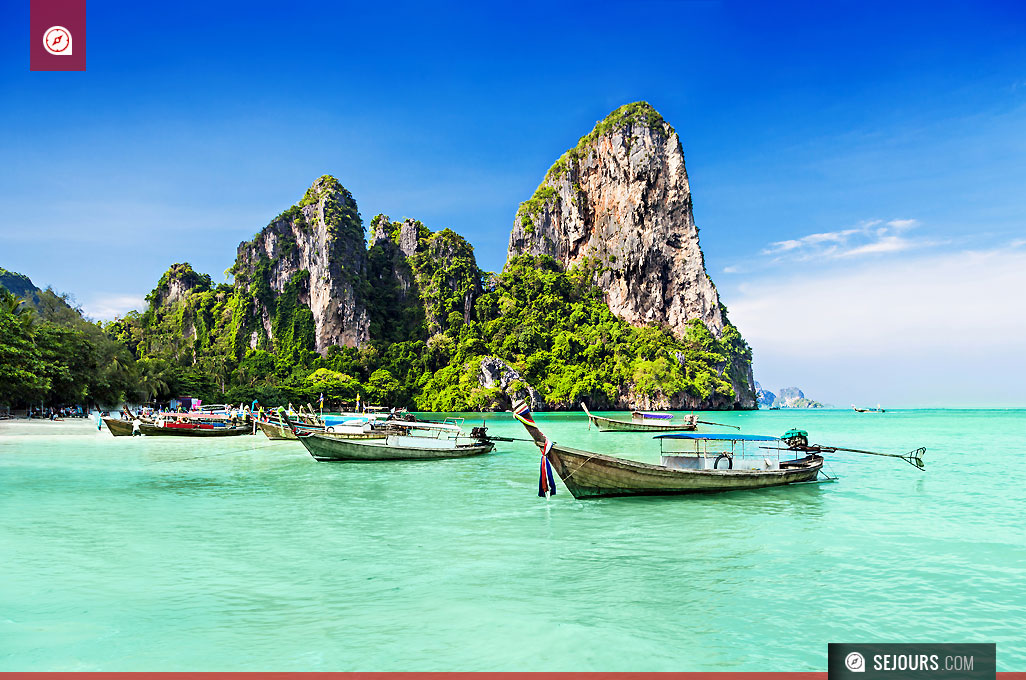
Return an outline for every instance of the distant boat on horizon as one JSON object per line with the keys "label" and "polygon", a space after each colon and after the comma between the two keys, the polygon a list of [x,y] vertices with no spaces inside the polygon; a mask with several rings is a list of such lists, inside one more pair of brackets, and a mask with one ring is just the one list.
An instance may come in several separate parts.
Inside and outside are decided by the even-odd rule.
{"label": "distant boat on horizon", "polygon": [[852,408],[855,412],[864,413],[884,413],[887,411],[878,404],[876,408],[867,407],[863,408],[858,407],[852,404]]}

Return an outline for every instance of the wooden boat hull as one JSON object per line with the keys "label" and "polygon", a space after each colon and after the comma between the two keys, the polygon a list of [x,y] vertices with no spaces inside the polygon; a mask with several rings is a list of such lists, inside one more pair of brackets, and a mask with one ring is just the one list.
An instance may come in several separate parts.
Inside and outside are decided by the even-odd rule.
{"label": "wooden boat hull", "polygon": [[[282,424],[272,421],[265,421],[257,420],[256,422],[259,429],[271,440],[296,440],[296,436],[287,425]],[[311,431],[316,432],[320,432],[324,431],[324,425],[312,425],[304,423],[295,423],[296,427],[302,432]]]}
{"label": "wooden boat hull", "polygon": [[[173,427],[159,427],[151,422],[140,422],[140,434],[148,436],[174,436],[197,437],[219,437],[244,435],[252,433],[252,426],[248,424],[235,426],[216,427],[208,429]],[[133,422],[111,417],[102,418],[113,436],[132,436],[133,430]]]}
{"label": "wooden boat hull", "polygon": [[573,496],[579,499],[628,496],[676,495],[721,492],[772,487],[815,480],[823,464],[822,456],[811,456],[795,461],[781,462],[781,470],[684,470],[649,464],[553,445],[548,454],[550,463]]}
{"label": "wooden boat hull", "polygon": [[126,421],[119,418],[109,417],[102,418],[103,422],[114,437],[125,436],[131,436],[133,428],[131,421]]}
{"label": "wooden boat hull", "polygon": [[249,424],[234,426],[219,427],[210,429],[193,429],[169,427],[159,427],[151,423],[143,423],[140,427],[141,434],[149,436],[174,436],[208,438],[213,437],[222,437],[246,435],[252,434],[252,426]]}
{"label": "wooden boat hull", "polygon": [[601,416],[589,415],[589,420],[603,432],[666,432],[693,431],[697,429],[697,424],[684,422],[674,424],[670,423],[649,423],[618,420]]}
{"label": "wooden boat hull", "polygon": [[592,414],[583,401],[581,405],[591,424],[596,425],[601,432],[669,432],[692,431],[697,430],[697,418],[692,415],[676,422],[660,422],[660,419],[654,419],[633,418],[629,421],[620,420]]}
{"label": "wooden boat hull", "polygon": [[297,438],[288,427],[270,422],[260,421],[258,420],[256,424],[260,431],[270,440],[295,440]]}
{"label": "wooden boat hull", "polygon": [[315,460],[323,462],[345,462],[399,460],[429,460],[467,457],[489,453],[494,448],[494,444],[490,442],[460,445],[453,449],[425,448],[406,446],[387,446],[380,436],[375,437],[376,442],[369,438],[355,439],[348,435],[338,435],[314,433],[299,437],[299,441],[304,445]]}

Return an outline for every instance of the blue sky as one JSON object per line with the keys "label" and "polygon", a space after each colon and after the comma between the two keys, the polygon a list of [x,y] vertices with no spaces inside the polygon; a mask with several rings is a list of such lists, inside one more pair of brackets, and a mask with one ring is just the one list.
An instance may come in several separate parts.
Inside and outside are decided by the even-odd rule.
{"label": "blue sky", "polygon": [[[756,376],[771,389],[797,383],[810,395],[845,407],[850,400],[902,404],[1024,404],[1026,307],[1021,295],[1026,279],[1026,9],[1019,3],[745,3],[691,2],[459,4],[237,3],[90,3],[87,73],[35,73],[28,71],[28,2],[0,2],[0,265],[74,294],[87,311],[101,318],[135,307],[170,263],[183,260],[217,277],[232,263],[236,247],[299,197],[316,176],[330,172],[354,193],[366,222],[377,212],[421,218],[432,229],[451,227],[472,241],[482,267],[499,270],[517,203],[529,197],[552,161],[618,104],[648,100],[676,127],[683,142],[707,267],[739,327],[756,349]],[[791,314],[808,320],[809,332],[795,333]]]}

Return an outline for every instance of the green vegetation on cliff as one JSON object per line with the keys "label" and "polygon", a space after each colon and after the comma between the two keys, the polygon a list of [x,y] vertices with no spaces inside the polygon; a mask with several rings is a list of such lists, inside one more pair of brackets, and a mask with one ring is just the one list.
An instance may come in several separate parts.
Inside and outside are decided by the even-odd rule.
{"label": "green vegetation on cliff", "polygon": [[[480,360],[492,356],[510,365],[555,408],[574,408],[583,399],[596,408],[649,401],[656,405],[712,404],[729,409],[736,402],[732,386],[743,380],[752,354],[729,322],[719,340],[699,321],[691,322],[682,340],[660,326],[635,327],[613,316],[595,283],[596,264],[588,261],[567,272],[552,257],[514,257],[499,275],[479,270],[472,245],[449,228],[434,232],[416,220],[393,221],[381,214],[371,220],[373,239],[368,243],[354,198],[335,179],[325,175],[248,243],[241,244],[231,283],[218,284],[186,263],[174,264],[158,281],[143,312],[132,312],[99,328],[75,316],[57,323],[58,309],[38,322],[10,299],[0,321],[5,338],[0,357],[21,357],[0,369],[0,394],[20,404],[38,399],[100,402],[192,396],[215,402],[307,403],[323,394],[329,404],[355,400],[436,411],[506,408],[509,402],[498,388],[481,386]],[[644,102],[620,108],[595,127],[594,136],[616,126],[642,124],[664,130],[663,120]],[[363,335],[349,336],[348,344],[319,343],[325,313],[343,330],[362,323]],[[342,290],[314,315],[309,303],[316,295]],[[76,364],[75,346],[89,347],[86,364]],[[551,200],[556,190],[544,186],[534,200]]]}
{"label": "green vegetation on cliff", "polygon": [[[615,405],[626,390],[635,397],[665,400],[682,393],[731,405],[734,392],[723,374],[728,370],[729,342],[744,343],[733,328],[718,341],[700,321],[693,321],[683,341],[658,327],[634,327],[613,316],[586,268],[565,272],[553,258],[521,256],[509,262],[503,274],[489,276],[477,268],[471,245],[449,229],[433,233],[418,225],[418,251],[408,258],[399,256],[412,287],[403,293],[390,268],[395,254],[381,244],[370,247],[368,269],[375,321],[371,340],[359,348],[331,346],[323,357],[312,351],[313,319],[295,294],[306,272],[296,275],[274,299],[271,342],[236,354],[233,341],[196,337],[194,344],[165,342],[168,337],[186,338],[187,326],[202,318],[231,335],[232,294],[217,294],[200,286],[161,314],[137,319],[134,331],[142,336],[140,356],[159,369],[168,392],[239,402],[256,398],[266,403],[316,401],[321,393],[330,402],[354,400],[360,394],[365,400],[426,410],[449,411],[504,407],[508,404],[499,390],[480,386],[479,363],[484,356],[499,357],[517,369],[555,407],[572,407],[584,398],[597,407]],[[245,284],[256,298],[266,294],[260,285]],[[124,335],[125,320],[107,327]]]}

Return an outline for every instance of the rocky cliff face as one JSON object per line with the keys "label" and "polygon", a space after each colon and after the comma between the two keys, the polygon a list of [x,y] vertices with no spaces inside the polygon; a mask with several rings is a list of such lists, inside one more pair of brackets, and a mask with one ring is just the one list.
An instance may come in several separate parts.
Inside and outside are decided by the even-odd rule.
{"label": "rocky cliff face", "polygon": [[[322,176],[310,187],[301,201],[280,215],[250,241],[240,244],[234,269],[237,287],[246,287],[253,293],[252,312],[260,321],[264,337],[273,338],[277,299],[291,282],[296,288],[297,302],[308,307],[313,317],[315,351],[322,353],[331,345],[358,346],[369,338],[370,320],[365,304],[360,295],[367,266],[367,256],[361,219],[353,196],[334,177]],[[255,329],[249,343],[255,347],[258,342],[260,333]]]}
{"label": "rocky cliff face", "polygon": [[488,389],[499,388],[505,396],[505,400],[499,402],[499,406],[504,409],[511,408],[512,404],[521,399],[527,401],[531,409],[535,411],[543,411],[548,408],[543,397],[534,387],[527,383],[521,374],[500,358],[488,355],[480,360],[477,378],[481,387]]}
{"label": "rocky cliff face", "polygon": [[766,390],[756,380],[755,384],[757,403],[760,408],[772,408],[777,398],[777,397],[773,392]]}
{"label": "rocky cliff face", "polygon": [[[565,267],[590,266],[613,314],[635,325],[657,323],[683,339],[688,321],[699,319],[719,339],[729,326],[714,285],[707,274],[692,211],[692,199],[680,141],[674,129],[646,102],[637,102],[616,109],[554,164],[532,198],[520,205],[509,239],[508,257],[524,254],[552,256]],[[754,380],[749,361],[731,360],[729,373],[735,392],[735,407],[755,408]]]}
{"label": "rocky cliff face", "polygon": [[[456,323],[456,312],[463,323],[470,323],[475,300],[482,294],[481,272],[477,266],[472,246],[465,239],[449,229],[433,232],[418,220],[406,219],[401,222],[391,222],[387,215],[378,215],[372,221],[372,233],[370,253],[370,277],[373,299],[372,312],[390,323],[389,327],[375,323],[374,338],[390,337],[399,327],[404,329],[395,339],[432,336]],[[425,325],[416,329],[410,324],[414,320]]]}
{"label": "rocky cliff face", "polygon": [[146,297],[151,309],[176,305],[186,300],[190,293],[211,290],[211,276],[196,272],[189,263],[175,263],[162,276],[157,285]]}
{"label": "rocky cliff face", "polygon": [[509,257],[520,254],[548,254],[568,268],[590,259],[600,266],[597,283],[606,291],[608,305],[615,315],[637,325],[654,322],[668,327],[682,338],[688,320],[699,318],[718,336],[724,325],[717,292],[706,271],[692,212],[692,203],[682,148],[676,132],[649,106],[643,102],[619,108],[552,166],[533,198],[520,205],[509,240]]}
{"label": "rocky cliff face", "polygon": [[759,397],[758,401],[760,408],[825,408],[824,404],[809,398],[798,387],[782,387],[777,395],[764,389],[756,382]]}
{"label": "rocky cliff face", "polygon": [[786,387],[780,389],[773,406],[781,408],[824,408],[823,404],[807,397],[798,387]]}

